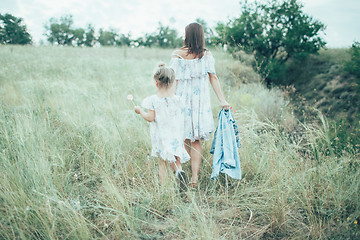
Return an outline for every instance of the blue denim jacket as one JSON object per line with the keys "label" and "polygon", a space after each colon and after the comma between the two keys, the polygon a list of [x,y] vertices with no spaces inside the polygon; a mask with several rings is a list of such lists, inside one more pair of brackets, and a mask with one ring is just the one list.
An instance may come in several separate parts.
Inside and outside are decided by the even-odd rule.
{"label": "blue denim jacket", "polygon": [[211,180],[218,176],[220,172],[226,174],[231,177],[235,179],[241,179],[241,171],[239,155],[238,150],[241,146],[239,138],[239,133],[238,128],[232,114],[230,110],[222,109],[219,114],[219,119],[216,131],[215,132],[214,138],[210,152],[213,156],[213,164],[212,169]]}

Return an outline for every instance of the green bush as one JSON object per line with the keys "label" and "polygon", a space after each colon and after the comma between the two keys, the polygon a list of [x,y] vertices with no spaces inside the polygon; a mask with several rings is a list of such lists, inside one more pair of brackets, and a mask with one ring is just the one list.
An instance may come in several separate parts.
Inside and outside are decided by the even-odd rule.
{"label": "green bush", "polygon": [[345,65],[344,69],[349,73],[355,76],[356,78],[356,82],[358,86],[358,90],[360,91],[360,49],[360,42],[354,42],[350,50],[351,58],[350,60],[345,63]]}
{"label": "green bush", "polygon": [[254,68],[265,80],[268,86],[274,83],[274,79],[279,79],[283,74],[285,70],[284,65],[290,58],[303,59],[310,54],[316,53],[327,43],[318,35],[325,29],[325,25],[303,12],[303,6],[298,0],[284,1],[278,1],[272,0],[265,3],[249,3],[245,0],[240,17],[233,20],[226,24],[219,23],[216,29],[219,37],[219,41],[232,47],[236,50],[239,49],[255,55]]}
{"label": "green bush", "polygon": [[334,122],[330,124],[329,133],[331,140],[331,145],[334,151],[337,155],[340,155],[344,152],[352,152],[354,155],[359,154],[360,140],[360,121],[356,122],[355,121],[351,127],[350,128],[350,124],[345,120],[339,120],[341,121]]}
{"label": "green bush", "polygon": [[357,77],[360,78],[360,42],[354,42],[350,50],[351,54],[351,58],[345,65],[345,70],[353,74]]}

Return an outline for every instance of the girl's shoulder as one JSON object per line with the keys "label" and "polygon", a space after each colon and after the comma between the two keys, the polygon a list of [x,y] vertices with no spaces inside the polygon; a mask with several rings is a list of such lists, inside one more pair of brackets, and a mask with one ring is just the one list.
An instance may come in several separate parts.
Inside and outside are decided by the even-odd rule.
{"label": "girl's shoulder", "polygon": [[166,97],[160,97],[156,95],[155,94],[156,98],[155,100],[158,104],[163,105],[167,105],[169,104],[177,106],[181,102],[181,98],[177,95],[174,94],[174,95]]}
{"label": "girl's shoulder", "polygon": [[167,102],[168,100],[173,101],[177,101],[182,98],[178,97],[180,96],[174,95],[167,97],[161,97],[156,94],[152,94],[154,95],[151,95],[147,97],[142,101],[147,102],[149,102],[156,105],[156,104],[160,104],[164,102]]}
{"label": "girl's shoulder", "polygon": [[157,95],[155,94],[148,96],[143,99],[149,101],[154,101],[156,99]]}
{"label": "girl's shoulder", "polygon": [[150,95],[143,99],[142,103],[141,104],[142,107],[147,109],[154,110],[155,108],[155,103],[157,96],[155,95]]}

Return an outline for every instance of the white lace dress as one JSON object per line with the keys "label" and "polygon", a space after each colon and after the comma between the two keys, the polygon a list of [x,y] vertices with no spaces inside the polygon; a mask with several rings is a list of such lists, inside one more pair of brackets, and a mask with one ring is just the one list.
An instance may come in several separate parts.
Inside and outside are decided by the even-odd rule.
{"label": "white lace dress", "polygon": [[170,67],[174,69],[175,73],[175,79],[178,81],[176,95],[180,96],[185,107],[184,126],[185,139],[189,139],[193,142],[196,140],[208,140],[210,134],[214,129],[214,124],[213,115],[211,109],[209,86],[210,86],[208,73],[216,74],[214,65],[215,61],[211,53],[207,51],[201,59],[185,59],[178,55],[178,58],[172,58],[170,62]]}
{"label": "white lace dress", "polygon": [[142,107],[146,109],[155,111],[155,120],[150,123],[150,133],[152,145],[152,150],[151,155],[155,157],[159,157],[170,162],[176,162],[175,156],[179,157],[181,163],[188,161],[190,157],[185,149],[184,144],[183,117],[184,117],[182,103],[178,96],[166,97],[163,98],[156,95],[151,95],[143,100]]}

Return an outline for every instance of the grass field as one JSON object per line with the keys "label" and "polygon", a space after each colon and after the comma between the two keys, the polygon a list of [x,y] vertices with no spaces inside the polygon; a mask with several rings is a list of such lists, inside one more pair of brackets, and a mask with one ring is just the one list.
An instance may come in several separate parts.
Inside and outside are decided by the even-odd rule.
{"label": "grass field", "polygon": [[[0,239],[329,239],[360,239],[359,219],[360,215],[360,170],[359,149],[348,149],[340,155],[334,154],[327,121],[319,111],[317,123],[300,123],[292,113],[297,104],[290,103],[287,94],[277,89],[268,90],[260,83],[259,78],[248,66],[236,61],[220,50],[212,50],[216,60],[216,69],[225,94],[234,109],[241,136],[242,147],[239,151],[244,179],[237,181],[223,176],[214,181],[210,180],[212,157],[209,153],[211,141],[203,143],[204,151],[199,190],[188,192],[184,198],[179,197],[175,179],[172,175],[165,186],[160,186],[157,175],[157,161],[149,157],[151,148],[148,124],[133,112],[133,106],[125,96],[133,93],[136,104],[155,91],[151,74],[159,61],[169,63],[171,50],[156,49],[38,47],[0,46],[0,221]],[[215,119],[221,107],[212,93],[213,112]],[[190,166],[186,163],[185,169],[190,175]]]}
{"label": "grass field", "polygon": [[303,97],[309,100],[309,103],[322,111],[329,117],[333,119],[340,120],[344,119],[352,125],[358,124],[359,118],[360,94],[359,87],[357,83],[356,77],[348,73],[344,69],[344,63],[348,61],[351,57],[349,49],[344,48],[340,49],[322,49],[318,55],[312,55],[302,62],[292,61],[288,64],[288,69],[284,77],[287,84],[292,84]]}

